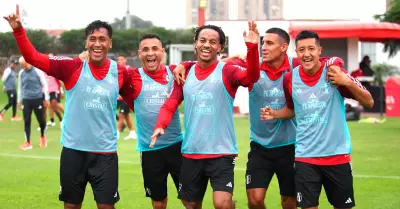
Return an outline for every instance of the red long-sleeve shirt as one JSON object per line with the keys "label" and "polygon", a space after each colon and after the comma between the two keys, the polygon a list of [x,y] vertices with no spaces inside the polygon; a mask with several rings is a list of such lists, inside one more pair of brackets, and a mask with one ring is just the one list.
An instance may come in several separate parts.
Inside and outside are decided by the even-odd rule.
{"label": "red long-sleeve shirt", "polygon": [[[255,82],[259,79],[259,64],[258,45],[246,42],[247,48],[247,59],[246,66],[247,70],[241,67],[233,65],[224,65],[222,72],[222,79],[225,87],[230,95],[234,98],[236,93],[239,86],[248,86]],[[183,93],[183,85],[178,85],[175,81],[173,90],[170,97],[166,100],[160,111],[158,119],[155,128],[166,128],[172,119],[174,113],[184,98]],[[198,65],[196,65],[195,75],[198,80],[205,80],[215,69],[218,63],[217,61],[210,66],[204,69],[203,69]],[[226,155],[228,154],[220,153],[222,154],[184,154],[182,155],[188,158],[197,159],[214,158]],[[186,70],[186,75],[187,75],[190,70]]]}
{"label": "red long-sleeve shirt", "polygon": [[[319,165],[335,165],[347,163],[351,161],[351,158],[349,154],[344,154],[338,155],[323,157],[303,158],[295,158],[296,161]],[[286,102],[288,108],[293,109],[294,107],[292,96],[292,71],[284,75],[283,85],[285,94]],[[322,74],[324,65],[325,63],[323,62],[320,68],[316,73],[312,75],[306,74],[301,66],[299,70],[300,77],[304,83],[308,86],[312,87],[312,86],[316,85]],[[354,99],[354,95],[347,88],[343,86],[338,86],[338,90],[343,97],[350,98]],[[341,68],[343,72],[345,72],[356,84],[365,89],[360,82],[356,79],[350,76],[345,69]]]}
{"label": "red long-sleeve shirt", "polygon": [[[25,31],[22,27],[14,30],[13,32],[17,43],[22,55],[27,63],[29,63],[43,71],[49,75],[54,77],[59,80],[63,81],[66,89],[69,90],[73,88],[76,84],[80,76],[82,69],[83,62],[79,58],[59,57],[56,56],[51,58],[47,55],[39,53],[33,46],[27,37]],[[130,84],[128,72],[124,66],[118,65],[118,82],[120,90],[120,95],[125,98],[131,90],[132,86]],[[96,80],[101,80],[105,78],[109,70],[110,65],[110,61],[108,58],[102,67],[98,67],[94,65],[89,62],[90,70],[92,74]],[[100,154],[107,154],[105,153],[97,153]]]}

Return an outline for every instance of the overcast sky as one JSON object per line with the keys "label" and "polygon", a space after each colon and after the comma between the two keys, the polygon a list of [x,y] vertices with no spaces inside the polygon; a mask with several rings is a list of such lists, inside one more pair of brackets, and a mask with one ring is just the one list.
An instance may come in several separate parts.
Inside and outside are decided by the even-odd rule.
{"label": "overcast sky", "polygon": [[[112,22],[115,17],[122,18],[125,14],[127,9],[126,0],[25,0],[1,0],[0,15],[3,16],[11,13],[15,11],[15,5],[19,2],[21,11],[25,10],[27,14],[27,25],[32,28],[44,28],[61,29],[82,28],[92,21],[98,19]],[[284,19],[351,19],[372,20],[372,16],[377,13],[382,13],[385,9],[385,0],[366,0],[284,0]],[[130,13],[138,16],[143,19],[152,21],[156,25],[168,28],[185,27],[186,23],[186,0],[130,0]],[[8,24],[3,18],[0,22],[0,31],[11,31]],[[238,0],[226,0],[232,2],[234,2]]]}

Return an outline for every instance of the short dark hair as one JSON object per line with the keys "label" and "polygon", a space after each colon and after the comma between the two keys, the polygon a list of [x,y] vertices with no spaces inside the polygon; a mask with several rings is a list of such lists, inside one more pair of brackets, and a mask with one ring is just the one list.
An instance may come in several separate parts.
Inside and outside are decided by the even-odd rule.
{"label": "short dark hair", "polygon": [[87,38],[90,34],[91,34],[96,30],[101,29],[99,28],[104,28],[108,31],[108,35],[111,39],[112,37],[113,30],[111,25],[106,22],[98,20],[96,20],[92,22],[85,28],[85,34]]}
{"label": "short dark hair", "polygon": [[265,32],[268,33],[272,33],[277,35],[282,39],[283,39],[285,43],[289,44],[290,42],[290,37],[288,33],[284,30],[280,28],[279,28],[274,27],[269,29]]}
{"label": "short dark hair", "polygon": [[117,57],[117,58],[120,57],[126,58],[127,57],[123,54],[119,54]]}
{"label": "short dark hair", "polygon": [[157,39],[162,43],[161,39],[157,34],[147,33],[149,34],[145,34],[140,38],[140,42],[141,42],[146,39],[155,39],[153,38]]}
{"label": "short dark hair", "polygon": [[297,46],[297,42],[300,40],[312,38],[314,38],[317,44],[320,45],[320,39],[319,35],[315,32],[307,30],[304,30],[302,31],[298,34],[297,35],[295,41],[295,42]]}
{"label": "short dark hair", "polygon": [[215,25],[202,25],[204,26],[197,27],[195,30],[194,41],[197,41],[200,33],[203,29],[211,29],[217,31],[219,35],[219,41],[222,46],[222,49],[224,49],[226,44],[226,38],[225,34],[221,28]]}

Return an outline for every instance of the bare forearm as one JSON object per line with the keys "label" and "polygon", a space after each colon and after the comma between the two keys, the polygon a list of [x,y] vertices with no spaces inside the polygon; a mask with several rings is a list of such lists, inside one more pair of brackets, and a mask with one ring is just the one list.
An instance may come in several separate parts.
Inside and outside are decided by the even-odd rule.
{"label": "bare forearm", "polygon": [[357,101],[362,105],[369,108],[372,108],[374,104],[374,101],[369,91],[359,87],[356,83],[352,82],[350,82],[346,87],[352,94]]}
{"label": "bare forearm", "polygon": [[277,119],[289,119],[294,117],[295,115],[294,110],[289,108],[286,105],[285,107],[279,110],[275,110],[274,114],[274,118]]}

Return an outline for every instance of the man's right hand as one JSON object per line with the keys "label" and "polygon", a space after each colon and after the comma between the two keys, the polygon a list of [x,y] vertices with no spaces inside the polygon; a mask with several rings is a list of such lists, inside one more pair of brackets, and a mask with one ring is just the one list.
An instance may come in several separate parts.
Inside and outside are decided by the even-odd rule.
{"label": "man's right hand", "polygon": [[18,103],[17,106],[19,110],[22,110],[22,107],[20,103]]}
{"label": "man's right hand", "polygon": [[16,29],[22,27],[20,15],[19,10],[19,6],[17,3],[16,8],[16,12],[11,14],[7,16],[4,16],[4,19],[6,19],[11,27],[12,29]]}
{"label": "man's right hand", "polygon": [[179,84],[184,84],[185,80],[185,76],[186,70],[184,66],[180,64],[173,70],[173,76],[175,81]]}
{"label": "man's right hand", "polygon": [[152,148],[153,148],[158,137],[162,136],[163,134],[164,136],[164,129],[162,128],[157,128],[154,132],[152,136],[151,137],[151,143],[149,147]]}

